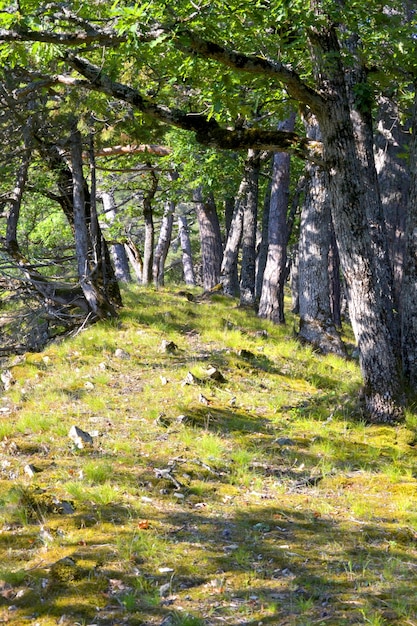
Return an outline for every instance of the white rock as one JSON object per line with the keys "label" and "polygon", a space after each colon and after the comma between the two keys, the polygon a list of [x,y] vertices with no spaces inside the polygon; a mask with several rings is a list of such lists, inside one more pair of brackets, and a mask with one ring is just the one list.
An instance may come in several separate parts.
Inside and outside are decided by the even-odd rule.
{"label": "white rock", "polygon": [[68,434],[68,435],[79,449],[83,448],[85,444],[91,445],[93,444],[93,440],[90,434],[76,426],[72,426]]}
{"label": "white rock", "polygon": [[123,349],[119,348],[117,348],[114,353],[117,358],[124,359],[129,359],[131,358],[129,353]]}

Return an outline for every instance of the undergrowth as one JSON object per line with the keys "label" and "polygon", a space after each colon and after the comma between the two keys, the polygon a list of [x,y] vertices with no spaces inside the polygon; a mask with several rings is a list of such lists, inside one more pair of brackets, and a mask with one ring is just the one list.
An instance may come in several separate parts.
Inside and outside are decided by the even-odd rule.
{"label": "undergrowth", "polygon": [[[220,296],[193,299],[173,290],[131,289],[125,293],[126,305],[117,321],[88,327],[74,337],[51,344],[41,353],[27,353],[8,362],[13,384],[2,394],[0,410],[0,621],[19,624],[134,624],[185,626],[215,625],[416,624],[417,508],[416,414],[410,411],[405,425],[392,427],[364,425],[356,404],[361,379],[356,361],[321,355],[295,341],[292,319],[286,326],[275,326],[242,309],[232,299]],[[84,443],[68,436],[74,425],[91,436]]]}

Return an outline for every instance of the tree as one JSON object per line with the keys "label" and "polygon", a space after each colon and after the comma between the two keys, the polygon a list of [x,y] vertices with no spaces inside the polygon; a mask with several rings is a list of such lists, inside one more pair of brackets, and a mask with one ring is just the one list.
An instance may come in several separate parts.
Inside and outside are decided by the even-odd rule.
{"label": "tree", "polygon": [[202,259],[202,275],[204,290],[209,291],[220,282],[220,271],[223,251],[222,250],[221,234],[219,221],[215,202],[212,193],[205,198],[201,188],[197,188],[194,192],[194,200],[196,213],[199,227]]}
{"label": "tree", "polygon": [[[304,2],[296,0],[288,7],[278,3],[272,7],[263,2],[230,4],[225,15],[223,3],[214,2],[200,7],[184,0],[174,10],[168,4],[152,2],[124,11],[124,5],[116,4],[110,11],[115,29],[102,28],[99,20],[87,21],[84,4],[76,22],[79,26],[85,18],[84,30],[74,30],[68,16],[54,14],[54,25],[43,16],[32,16],[32,29],[18,25],[0,34],[4,42],[40,41],[60,46],[66,72],[60,75],[32,76],[32,83],[88,90],[125,103],[155,125],[166,124],[194,133],[199,143],[220,149],[287,151],[315,160],[323,158],[323,166],[328,170],[332,217],[343,272],[349,292],[350,316],[358,345],[364,382],[364,405],[369,420],[391,422],[401,417],[401,387],[398,367],[399,356],[391,294],[392,286],[384,256],[384,236],[378,222],[375,230],[370,218],[378,217],[376,209],[371,215],[368,201],[373,193],[378,194],[374,169],[365,136],[360,134],[352,119],[352,100],[347,94],[371,93],[362,73],[348,73],[356,55],[344,45],[349,35],[358,33],[361,39],[361,55],[371,64],[379,61],[376,49],[385,51],[391,45],[388,25],[398,26],[403,6],[394,2],[389,11],[381,11],[380,2],[370,2],[364,7],[356,2],[352,10],[343,3],[312,0],[307,10]],[[271,114],[253,126],[235,126],[237,109],[245,107],[244,96],[252,100],[261,97],[279,98],[283,85],[292,98],[309,108],[319,121],[322,137],[321,145],[297,133],[275,130],[277,120]],[[139,53],[142,61],[139,72],[124,75],[131,84],[126,84],[117,68],[117,54],[133,61]],[[95,46],[110,46],[104,62],[98,60]],[[100,5],[99,19],[109,15],[109,9]],[[68,51],[69,47],[85,48],[83,53]],[[83,78],[77,78],[67,68],[77,71]],[[250,52],[254,49],[262,50],[262,56]],[[161,80],[168,73],[172,81]],[[242,89],[242,75],[248,88]]]}
{"label": "tree", "polygon": [[[127,283],[131,281],[130,269],[126,251],[123,243],[115,241],[111,246],[111,252],[115,269],[115,276],[118,281]],[[116,218],[116,209],[113,192],[105,191],[101,191],[100,195],[103,205],[103,211],[105,216],[110,223],[113,223]]]}
{"label": "tree", "polygon": [[[311,344],[324,353],[332,352],[341,355],[345,353],[341,339],[335,327],[331,307],[330,284],[330,256],[332,233],[331,214],[328,191],[327,171],[309,162],[307,166],[307,181],[301,218],[299,243],[298,248],[298,283],[300,324],[299,335],[300,339]],[[305,120],[308,136],[319,139],[320,133],[317,122],[314,117],[308,116]]]}
{"label": "tree", "polygon": [[161,225],[159,239],[154,253],[153,270],[153,278],[155,286],[162,286],[164,283],[164,267],[170,244],[174,219],[175,205],[174,201],[166,201],[164,213]]}
{"label": "tree", "polygon": [[191,242],[190,241],[188,224],[186,215],[180,214],[178,217],[178,227],[180,243],[182,255],[182,259],[184,279],[185,283],[192,286],[196,285],[194,270],[192,260]]}
{"label": "tree", "polygon": [[[284,306],[284,287],[287,276],[287,248],[289,231],[287,227],[287,216],[290,186],[290,157],[288,153],[275,153],[273,161],[271,193],[269,211],[267,249],[267,257],[259,306],[259,316],[269,319],[277,323],[285,323]],[[279,130],[293,131],[295,123],[295,113],[292,113],[284,122],[279,125]]]}
{"label": "tree", "polygon": [[[415,312],[417,308],[417,234],[416,230],[417,218],[417,170],[414,166],[412,172],[405,232],[405,251],[404,274],[401,293],[402,307],[401,326],[403,368],[406,382],[413,390],[417,382],[417,333]],[[410,149],[410,160],[415,163],[417,156],[417,83],[414,92],[414,103],[412,120],[413,128],[412,139]]]}

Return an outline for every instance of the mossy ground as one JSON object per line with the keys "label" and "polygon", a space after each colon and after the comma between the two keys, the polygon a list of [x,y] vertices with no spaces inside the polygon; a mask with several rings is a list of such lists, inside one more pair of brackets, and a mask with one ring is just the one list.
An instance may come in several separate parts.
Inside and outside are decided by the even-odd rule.
{"label": "mossy ground", "polygon": [[[292,319],[283,327],[273,326],[221,296],[191,301],[172,290],[132,290],[125,294],[126,305],[117,322],[89,327],[75,337],[49,346],[44,352],[17,357],[9,365],[15,382],[0,402],[0,622],[20,624],[162,624],[193,626],[224,624],[306,626],[310,624],[417,624],[417,498],[416,415],[409,411],[406,424],[394,427],[365,426],[355,406],[361,380],[356,362],[319,354],[299,345],[292,334]],[[79,450],[67,435],[73,424],[93,435],[93,443]],[[208,377],[209,365],[218,369],[226,379],[222,383]],[[173,354],[160,349],[164,338],[177,344]],[[196,378],[192,384],[184,384],[189,371]]]}

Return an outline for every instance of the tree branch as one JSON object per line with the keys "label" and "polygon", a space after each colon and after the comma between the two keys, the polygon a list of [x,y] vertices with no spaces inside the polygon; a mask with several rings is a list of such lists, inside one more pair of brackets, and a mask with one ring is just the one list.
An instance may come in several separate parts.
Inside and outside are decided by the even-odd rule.
{"label": "tree branch", "polygon": [[321,145],[318,141],[312,141],[295,133],[276,130],[272,131],[259,129],[230,129],[221,127],[214,119],[198,113],[186,113],[179,109],[160,105],[147,98],[143,97],[139,91],[119,82],[112,81],[102,70],[85,59],[71,53],[66,53],[65,57],[69,64],[83,76],[87,81],[80,81],[68,76],[57,76],[56,81],[67,85],[81,87],[97,91],[129,103],[142,112],[163,123],[189,131],[194,132],[199,143],[216,148],[238,150],[252,148],[259,150],[282,151],[294,153],[304,158],[315,159],[320,159]]}
{"label": "tree branch", "polygon": [[96,157],[100,157],[120,155],[135,154],[144,153],[159,156],[166,156],[171,153],[171,149],[166,146],[154,144],[130,144],[128,145],[119,145],[98,149],[94,152]]}
{"label": "tree branch", "polygon": [[13,29],[15,30],[0,29],[0,43],[13,42],[25,42],[30,41],[48,43],[57,45],[74,46],[95,43],[102,45],[111,46],[126,41],[126,36],[117,35],[114,31],[101,31],[66,33],[58,33],[43,31],[35,31],[23,29]]}
{"label": "tree branch", "polygon": [[284,85],[288,92],[292,97],[308,106],[314,111],[324,105],[324,98],[316,91],[305,83],[296,72],[282,63],[269,60],[259,56],[243,54],[226,48],[216,43],[202,39],[197,35],[187,30],[178,32],[178,38],[174,40],[176,47],[184,52],[197,55],[217,61],[222,64],[238,71],[271,77]]}

